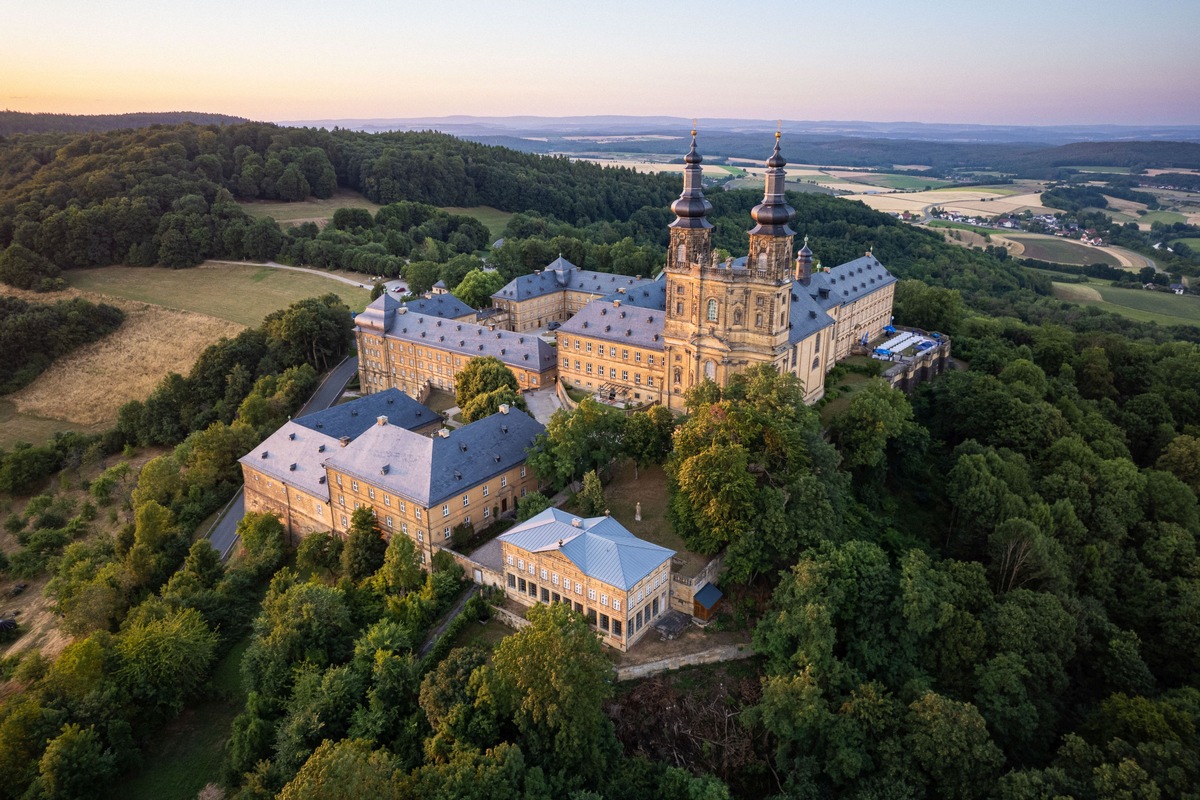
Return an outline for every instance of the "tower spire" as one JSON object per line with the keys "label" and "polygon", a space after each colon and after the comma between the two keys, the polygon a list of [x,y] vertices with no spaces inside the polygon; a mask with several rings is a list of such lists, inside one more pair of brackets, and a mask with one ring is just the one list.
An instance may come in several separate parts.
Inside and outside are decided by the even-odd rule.
{"label": "tower spire", "polygon": [[691,132],[691,148],[684,158],[685,164],[683,189],[679,198],[671,204],[671,209],[678,218],[669,225],[673,228],[711,228],[712,224],[704,217],[713,208],[703,195],[702,186],[702,158],[697,149],[695,120]]}
{"label": "tower spire", "polygon": [[774,150],[766,163],[767,167],[763,202],[752,209],[751,214],[757,225],[750,231],[751,235],[762,234],[778,236],[793,236],[795,232],[787,226],[796,212],[787,204],[784,193],[786,175],[784,168],[787,163],[780,151],[781,130],[776,129]]}

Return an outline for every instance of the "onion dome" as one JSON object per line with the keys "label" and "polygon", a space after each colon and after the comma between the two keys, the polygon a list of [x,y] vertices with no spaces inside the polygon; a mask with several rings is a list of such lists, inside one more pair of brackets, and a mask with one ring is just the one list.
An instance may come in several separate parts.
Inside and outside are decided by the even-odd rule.
{"label": "onion dome", "polygon": [[795,232],[789,228],[788,224],[795,214],[795,210],[787,204],[784,194],[784,186],[786,175],[783,169],[787,162],[780,153],[780,133],[777,131],[774,151],[766,163],[767,169],[763,202],[751,209],[751,216],[757,224],[749,233],[782,236],[792,236]]}
{"label": "onion dome", "polygon": [[701,177],[702,171],[701,166],[702,158],[697,149],[696,140],[696,132],[693,128],[692,135],[691,148],[685,157],[684,180],[683,190],[679,198],[672,203],[671,208],[677,219],[669,226],[675,228],[711,228],[712,224],[706,220],[706,215],[713,208],[703,195]]}
{"label": "onion dome", "polygon": [[803,245],[799,253],[800,256],[805,256],[811,260],[812,252],[808,245],[808,236],[806,235],[803,241]]}

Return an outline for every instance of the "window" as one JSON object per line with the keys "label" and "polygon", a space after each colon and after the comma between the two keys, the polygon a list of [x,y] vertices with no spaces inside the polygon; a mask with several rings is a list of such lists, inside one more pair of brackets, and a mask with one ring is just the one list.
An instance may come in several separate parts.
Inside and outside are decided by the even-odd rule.
{"label": "window", "polygon": [[634,377],[634,381],[635,385],[640,385],[641,383],[641,374],[639,373],[635,373]]}
{"label": "window", "polygon": [[637,602],[640,603],[643,601],[644,597],[644,593],[641,589],[640,591],[639,589],[637,597]]}
{"label": "window", "polygon": [[536,599],[538,593],[537,589],[538,589],[537,585],[532,582],[528,582],[528,594]]}
{"label": "window", "polygon": [[417,541],[419,542],[423,542],[423,531],[418,529],[417,534]]}
{"label": "window", "polygon": [[621,377],[622,381],[626,381],[627,382],[629,378],[628,377],[629,374],[627,370],[623,370],[621,373]]}
{"label": "window", "polygon": [[543,581],[548,579],[548,571],[544,568],[540,568],[540,577]]}
{"label": "window", "polygon": [[482,496],[486,498],[489,494],[489,487],[488,485],[484,485],[482,491]]}
{"label": "window", "polygon": [[575,594],[582,594],[582,588],[583,588],[581,583],[576,581],[574,585],[575,585]]}
{"label": "window", "polygon": [[346,504],[344,499],[344,495],[339,494],[338,497],[339,504],[344,507],[345,507]]}
{"label": "window", "polygon": [[516,577],[511,573],[507,573],[507,584],[509,588],[516,588]]}
{"label": "window", "polygon": [[448,540],[451,536],[451,532],[452,532],[450,527],[446,527],[444,530],[444,538]]}
{"label": "window", "polygon": [[501,488],[503,488],[507,486],[507,476],[501,476]]}
{"label": "window", "polygon": [[549,602],[550,596],[549,590],[544,586],[541,589],[541,602]]}
{"label": "window", "polygon": [[756,323],[755,321],[756,326],[761,327],[763,324],[763,317],[762,313],[756,313]]}
{"label": "window", "polygon": [[384,502],[385,506],[390,506],[390,496],[385,494],[384,497]]}
{"label": "window", "polygon": [[609,604],[609,597],[605,594],[601,594],[600,601],[601,605],[607,607]]}
{"label": "window", "polygon": [[462,498],[462,503],[464,507],[469,506],[469,495],[465,494],[464,494]]}
{"label": "window", "polygon": [[352,490],[356,492],[359,490],[358,484],[357,481],[352,481]]}
{"label": "window", "polygon": [[557,603],[561,602],[561,597],[556,591],[551,595],[553,603]]}
{"label": "window", "polygon": [[635,351],[634,357],[635,363],[640,363],[642,360],[642,353],[639,351]]}
{"label": "window", "polygon": [[343,527],[347,527],[348,523],[347,518],[345,515],[341,516],[341,523]]}
{"label": "window", "polygon": [[574,343],[574,347],[577,351],[578,350],[580,349],[580,340],[576,339]]}
{"label": "window", "polygon": [[563,363],[562,365],[564,369],[569,369],[570,365],[570,359],[566,357],[563,358]]}
{"label": "window", "polygon": [[593,589],[589,589],[587,593],[588,598],[591,602],[596,600],[596,591]]}
{"label": "window", "polygon": [[610,377],[614,379],[616,378],[617,371],[615,367],[610,367],[609,369]]}
{"label": "window", "polygon": [[514,557],[511,553],[507,557],[507,564],[511,567],[514,563]]}
{"label": "window", "polygon": [[534,563],[530,562],[528,565],[528,572],[531,576],[536,574],[535,567]]}
{"label": "window", "polygon": [[464,524],[468,525],[472,524],[471,517],[472,516],[468,515],[464,518]]}
{"label": "window", "polygon": [[820,353],[821,341],[821,337],[817,336],[815,339],[814,349],[814,353]]}
{"label": "window", "polygon": [[401,513],[406,513],[407,510],[405,501],[401,500],[399,503],[399,508]]}
{"label": "window", "polygon": [[651,366],[655,365],[655,357],[653,354],[649,354],[648,357],[648,362]]}
{"label": "window", "polygon": [[483,514],[483,516],[486,520],[490,515],[491,509],[485,507]]}
{"label": "window", "polygon": [[518,588],[521,593],[525,593],[527,590],[527,584],[524,578],[518,578]]}
{"label": "window", "polygon": [[653,618],[654,617],[658,616],[659,610],[659,600],[657,597],[652,600],[652,610],[651,614]]}
{"label": "window", "polygon": [[525,568],[525,563],[523,559],[518,559],[518,569],[523,572]]}
{"label": "window", "polygon": [[627,361],[629,357],[629,353],[628,349],[622,349],[622,359]]}
{"label": "window", "polygon": [[612,602],[612,607],[614,611],[619,611],[621,608],[621,602],[619,598],[614,598]]}
{"label": "window", "polygon": [[449,511],[449,507],[447,503],[442,506],[442,511],[443,517],[448,517],[450,512]]}
{"label": "window", "polygon": [[576,612],[582,614],[584,610],[581,603],[575,602],[574,607]]}
{"label": "window", "polygon": [[422,519],[422,509],[418,507],[416,508],[415,509],[415,517],[418,521]]}
{"label": "window", "polygon": [[375,499],[375,491],[372,487],[368,489],[369,497],[371,499]]}
{"label": "window", "polygon": [[714,299],[709,299],[707,306],[707,317],[708,321],[717,321],[718,315],[718,302]]}
{"label": "window", "polygon": [[391,528],[395,526],[394,525],[393,519],[391,516],[387,516],[386,519],[386,523],[387,527]]}
{"label": "window", "polygon": [[599,617],[600,621],[600,628],[606,632],[610,630],[610,621],[609,617],[605,614],[601,613]]}
{"label": "window", "polygon": [[526,467],[523,465],[520,469],[520,477],[523,477],[522,478],[526,477]]}
{"label": "window", "polygon": [[580,360],[576,359],[574,367],[577,372],[581,369],[581,364]]}
{"label": "window", "polygon": [[402,521],[401,526],[402,533],[403,533],[407,534],[408,530],[407,523]]}
{"label": "window", "polygon": [[614,619],[612,621],[612,634],[617,637],[622,637],[622,624],[620,620]]}
{"label": "window", "polygon": [[336,482],[340,487],[342,484],[342,476],[339,474],[335,476]]}
{"label": "window", "polygon": [[587,342],[585,348],[585,352],[589,353],[589,355],[592,351],[592,342]]}
{"label": "window", "polygon": [[551,581],[554,586],[559,586],[559,577],[556,573],[552,573]]}
{"label": "window", "polygon": [[593,366],[591,362],[587,362],[585,365],[585,373],[589,375],[593,373]]}
{"label": "window", "polygon": [[683,302],[677,302],[675,306],[675,313],[680,316],[683,315]]}
{"label": "window", "polygon": [[614,346],[610,346],[609,350],[610,354],[610,358],[611,357],[615,358],[617,354],[617,348]]}
{"label": "window", "polygon": [[588,623],[594,626],[597,624],[597,614],[596,609],[588,608],[586,614]]}

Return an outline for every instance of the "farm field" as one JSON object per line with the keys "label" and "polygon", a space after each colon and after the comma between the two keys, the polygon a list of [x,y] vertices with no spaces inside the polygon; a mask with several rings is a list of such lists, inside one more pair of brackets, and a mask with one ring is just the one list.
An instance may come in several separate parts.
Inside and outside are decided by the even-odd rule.
{"label": "farm field", "polygon": [[1186,245],[1194,252],[1200,252],[1200,238],[1183,238],[1175,240],[1172,244],[1182,243]]}
{"label": "farm field", "polygon": [[838,172],[829,174],[833,177],[840,179],[844,182],[865,184],[885,188],[901,190],[920,189],[936,189],[953,185],[952,182],[938,179],[886,173],[856,172]]}
{"label": "farm field", "polygon": [[1139,227],[1143,230],[1150,230],[1153,222],[1158,222],[1166,224],[1172,224],[1178,222],[1182,223],[1188,221],[1188,217],[1181,213],[1172,211],[1158,210],[1149,212],[1138,219]]}
{"label": "farm field", "polygon": [[935,205],[947,210],[972,215],[983,215],[992,217],[1029,210],[1035,213],[1048,213],[1053,211],[1039,204],[1040,192],[1011,193],[1013,186],[997,190],[985,188],[954,188],[898,194],[855,194],[846,199],[860,200],[873,209],[885,212],[918,211],[926,207]]}
{"label": "farm field", "polygon": [[369,300],[370,292],[323,276],[250,264],[210,264],[189,269],[175,270],[152,268],[111,267],[69,271],[63,274],[71,287],[85,293],[106,295],[224,319],[246,327],[257,326],[267,314],[302,299],[332,292],[339,295],[354,312],[361,311]]}
{"label": "farm field", "polygon": [[955,229],[973,232],[982,236],[988,236],[996,234],[1001,232],[996,230],[967,224],[942,220],[931,220],[927,225],[932,228]]}
{"label": "farm field", "polygon": [[1051,262],[1084,266],[1096,263],[1102,263],[1114,266],[1123,266],[1117,257],[1103,249],[1080,244],[1076,242],[1055,237],[1032,235],[1028,234],[1017,235],[1005,233],[1005,238],[1023,246],[1023,257]]}
{"label": "farm field", "polygon": [[1088,173],[1130,174],[1132,169],[1128,167],[1110,166],[1065,166],[1060,169],[1074,170],[1079,172]]}
{"label": "farm field", "polygon": [[323,227],[332,217],[337,208],[367,208],[374,214],[381,206],[368,200],[359,193],[340,189],[331,198],[325,199],[310,198],[304,201],[290,202],[262,201],[252,201],[239,203],[248,214],[256,219],[270,217],[274,219],[283,226],[296,225],[306,222],[313,222]]}
{"label": "farm field", "polygon": [[1118,288],[1106,283],[1093,283],[1086,285],[1057,283],[1053,284],[1055,296],[1060,299],[1099,307],[1138,321],[1153,322],[1165,325],[1200,325],[1200,297],[1193,295],[1178,296],[1167,292]]}

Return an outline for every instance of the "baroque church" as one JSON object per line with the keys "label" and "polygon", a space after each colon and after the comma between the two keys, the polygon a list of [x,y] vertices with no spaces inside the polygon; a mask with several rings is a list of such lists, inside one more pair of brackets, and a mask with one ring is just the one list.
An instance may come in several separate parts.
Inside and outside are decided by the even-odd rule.
{"label": "baroque church", "polygon": [[[384,295],[356,318],[361,384],[367,393],[396,387],[418,396],[427,385],[453,391],[453,376],[474,355],[496,355],[514,371],[523,390],[550,388],[555,381],[634,406],[659,403],[682,412],[686,391],[708,378],[723,386],[731,375],[763,362],[798,376],[810,404],[823,397],[825,373],[855,347],[878,338],[891,323],[895,279],[871,253],[836,267],[813,270],[813,254],[806,243],[795,252],[794,209],[785,202],[786,161],[780,153],[779,132],[767,164],[763,201],[753,208],[747,256],[721,261],[712,248],[711,204],[703,195],[701,157],[694,132],[685,161],[682,192],[670,207],[674,213],[665,268],[657,278],[636,278],[584,270],[560,257],[543,271],[516,278],[491,297],[498,313],[480,326],[420,312]],[[556,347],[549,346],[536,332],[556,327]]]}

